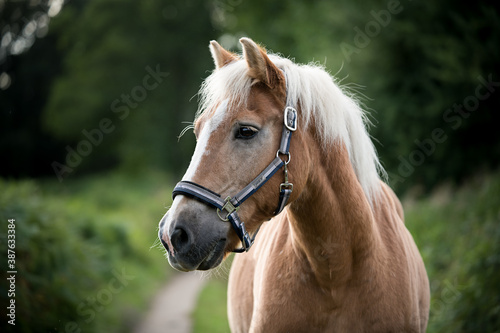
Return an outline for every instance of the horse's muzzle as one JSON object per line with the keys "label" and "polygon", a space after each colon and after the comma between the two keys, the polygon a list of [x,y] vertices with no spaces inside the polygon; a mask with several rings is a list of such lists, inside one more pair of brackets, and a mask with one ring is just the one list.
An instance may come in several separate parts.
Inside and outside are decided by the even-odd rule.
{"label": "horse's muzzle", "polygon": [[[166,215],[160,223],[159,236],[161,242],[168,252],[168,257],[170,265],[174,268],[180,271],[207,270],[217,266],[223,261],[226,244],[226,237],[220,237],[219,232],[213,232],[215,228],[207,228],[208,232],[205,232],[199,229],[201,222],[193,219],[178,218],[169,224],[165,223]],[[166,225],[170,225],[167,231]]]}

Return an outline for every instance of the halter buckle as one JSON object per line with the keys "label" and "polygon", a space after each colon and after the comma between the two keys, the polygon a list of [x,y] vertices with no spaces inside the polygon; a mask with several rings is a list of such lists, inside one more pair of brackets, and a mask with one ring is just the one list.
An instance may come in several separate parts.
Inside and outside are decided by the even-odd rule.
{"label": "halter buckle", "polygon": [[284,164],[284,183],[281,183],[280,186],[280,192],[284,191],[285,190],[290,190],[291,193],[293,190],[293,183],[290,183],[288,180],[288,170],[287,165],[289,161],[288,162]]}
{"label": "halter buckle", "polygon": [[281,183],[280,186],[280,192],[286,190],[290,190],[292,193],[293,189],[293,183],[288,183],[289,182],[285,183]]}
{"label": "halter buckle", "polygon": [[297,130],[297,112],[295,108],[289,106],[285,108],[284,115],[284,124],[287,129],[293,132]]}
{"label": "halter buckle", "polygon": [[[231,197],[229,195],[227,198],[226,196],[224,207],[223,205],[222,209],[217,208],[217,214],[221,220],[226,222],[230,220],[229,219],[228,216],[232,214],[233,212],[237,212],[239,208],[234,206],[231,201]],[[227,215],[224,217],[222,217],[220,213],[225,210],[226,212],[227,210]]]}

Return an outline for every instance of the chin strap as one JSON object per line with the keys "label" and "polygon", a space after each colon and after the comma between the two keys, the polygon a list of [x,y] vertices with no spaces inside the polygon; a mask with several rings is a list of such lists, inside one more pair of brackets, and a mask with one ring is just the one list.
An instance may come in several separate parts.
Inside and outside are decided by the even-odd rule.
{"label": "chin strap", "polygon": [[[284,166],[284,182],[280,184],[280,189],[279,200],[277,208],[274,212],[274,216],[278,214],[285,208],[293,190],[293,184],[288,181],[288,173],[287,166],[290,161],[291,156],[289,150],[292,133],[297,130],[297,111],[292,107],[286,107],[284,113],[284,123],[280,145],[275,158],[255,179],[238,193],[232,197],[228,196],[223,200],[221,195],[193,182],[187,181],[180,181],[175,187],[173,191],[173,199],[178,195],[185,195],[197,199],[206,204],[217,209],[217,214],[222,221],[229,221],[242,243],[242,247],[232,251],[239,253],[248,251],[253,244],[260,227],[251,237],[247,231],[244,223],[239,217],[237,213],[240,205],[252,195],[261,187],[280,169]],[[283,160],[280,155],[287,156],[287,161]]]}

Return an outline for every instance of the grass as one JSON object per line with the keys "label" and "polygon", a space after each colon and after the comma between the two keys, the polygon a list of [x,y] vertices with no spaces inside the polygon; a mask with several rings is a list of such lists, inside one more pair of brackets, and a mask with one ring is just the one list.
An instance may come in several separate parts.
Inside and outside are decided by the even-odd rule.
{"label": "grass", "polygon": [[[108,174],[76,179],[67,179],[61,183],[54,180],[30,180],[14,181],[0,180],[0,216],[2,222],[12,218],[16,218],[16,267],[18,271],[16,299],[18,319],[15,332],[54,331],[60,332],[71,331],[75,325],[83,331],[128,332],[135,326],[148,309],[149,303],[157,289],[166,282],[172,271],[165,259],[163,249],[151,248],[157,238],[157,226],[171,200],[171,187],[167,177],[157,171],[136,177],[132,177],[121,174]],[[6,251],[6,227],[0,230],[1,251]],[[1,294],[6,295],[3,283]]]}
{"label": "grass", "polygon": [[226,304],[227,296],[227,280],[221,279],[211,279],[200,293],[196,309],[193,315],[193,319],[194,323],[193,332],[226,333],[230,331],[227,319],[227,308]]}
{"label": "grass", "polygon": [[474,179],[460,189],[445,187],[435,192],[432,196],[414,201],[407,201],[405,205],[407,225],[418,245],[427,268],[431,289],[431,308],[428,332],[499,332],[500,324],[500,286],[497,281],[500,273],[500,173],[496,175]]}
{"label": "grass", "polygon": [[[429,196],[405,198],[404,202],[406,223],[419,248],[425,263],[431,286],[431,310],[427,332],[500,332],[500,285],[498,281],[500,274],[500,171],[495,174],[476,178],[459,188],[444,185]],[[201,296],[195,315],[195,332],[227,332],[227,318],[222,316],[226,311],[226,280],[215,280],[207,285]]]}
{"label": "grass", "polygon": [[207,277],[208,281],[199,295],[197,305],[192,315],[194,333],[200,332],[221,333],[230,332],[227,316],[227,284],[229,275],[229,271],[234,255],[230,255],[219,267],[207,273]]}

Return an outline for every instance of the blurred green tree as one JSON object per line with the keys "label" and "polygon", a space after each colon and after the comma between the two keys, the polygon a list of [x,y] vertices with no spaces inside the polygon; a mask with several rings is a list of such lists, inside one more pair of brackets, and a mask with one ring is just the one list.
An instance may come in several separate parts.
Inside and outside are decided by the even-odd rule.
{"label": "blurred green tree", "polygon": [[387,1],[376,0],[361,2],[341,1],[289,1],[271,2],[257,0],[250,2],[239,1],[237,6],[221,6],[219,1],[213,2],[219,13],[226,34],[221,40],[228,47],[237,48],[237,36],[247,35],[299,62],[319,61],[348,88],[368,97],[362,101],[371,112],[371,120],[375,125],[371,130],[383,164],[389,172],[391,185],[398,190],[404,190],[416,184],[423,184],[427,190],[446,179],[458,181],[486,168],[497,168],[500,164],[500,143],[496,128],[499,121],[499,96],[500,20],[498,6],[492,1],[481,1],[474,3],[458,3],[450,0],[437,2]]}
{"label": "blurred green tree", "polygon": [[[45,165],[53,161],[79,171],[91,171],[120,166],[129,170],[141,171],[145,165],[170,170],[183,170],[189,159],[194,141],[191,135],[177,143],[177,135],[194,114],[196,101],[191,101],[203,79],[213,67],[206,47],[209,40],[216,38],[226,47],[237,51],[238,37],[246,35],[300,62],[316,61],[322,63],[345,86],[369,97],[364,102],[375,125],[372,130],[381,159],[389,173],[392,185],[400,191],[419,183],[430,188],[444,179],[460,180],[479,170],[498,167],[500,163],[500,141],[495,134],[498,120],[498,71],[500,24],[498,8],[491,0],[466,5],[449,0],[434,3],[409,1],[375,0],[362,2],[317,0],[281,1],[201,0],[164,2],[159,0],[146,2],[95,0],[68,2],[60,14],[51,20],[51,33],[40,46],[40,52],[47,55],[40,63],[28,57],[20,64],[28,75],[37,63],[43,88],[37,88],[40,98],[29,104],[17,106],[20,100],[25,101],[26,93],[14,93],[30,87],[15,88],[6,106],[16,101],[16,108],[2,108],[4,114],[13,109],[25,110],[18,113],[26,122],[20,131],[2,136],[1,148],[14,141],[20,147],[28,147],[19,153],[25,165],[29,165],[28,152],[51,151],[51,159],[35,159]],[[26,110],[40,108],[48,97],[43,117],[44,130],[37,129],[38,117],[31,117],[31,127],[27,126]],[[32,139],[15,141],[23,129]],[[10,118],[4,126],[19,125]],[[58,63],[62,56],[64,60],[61,75]],[[31,73],[23,82],[33,80]],[[52,86],[53,75],[59,75]]]}
{"label": "blurred green tree", "polygon": [[487,168],[494,169],[500,165],[500,142],[496,128],[500,120],[500,115],[497,111],[500,105],[500,75],[498,59],[500,59],[500,13],[497,5],[490,1],[481,1],[467,4],[451,1],[419,2],[405,4],[406,8],[395,18],[387,32],[381,35],[380,42],[373,45],[373,52],[369,52],[362,65],[365,70],[371,68],[371,77],[380,78],[371,88],[368,78],[360,82],[368,86],[368,94],[376,99],[370,104],[377,112],[378,125],[373,132],[385,146],[378,150],[392,175],[393,186],[404,189],[413,184],[423,184],[427,189],[445,180],[461,180]]}
{"label": "blurred green tree", "polygon": [[146,166],[175,170],[183,169],[191,153],[193,138],[184,139],[177,145],[177,136],[185,125],[181,122],[192,121],[197,107],[195,101],[190,103],[191,97],[196,94],[202,78],[200,74],[211,68],[211,61],[207,50],[208,40],[215,38],[208,11],[204,1],[149,1],[145,2],[127,1],[93,0],[80,9],[68,6],[53,23],[54,29],[60,32],[59,46],[67,51],[63,73],[57,80],[52,90],[44,115],[44,127],[58,138],[73,143],[66,147],[66,160],[55,161],[60,165],[69,166],[73,170],[62,169],[61,174],[66,175],[74,170],[89,171],[118,165],[130,171],[142,171]]}

